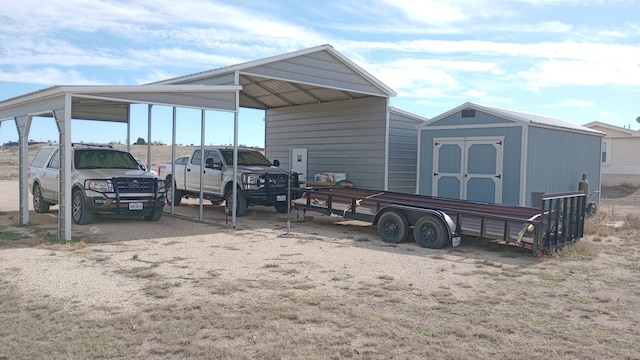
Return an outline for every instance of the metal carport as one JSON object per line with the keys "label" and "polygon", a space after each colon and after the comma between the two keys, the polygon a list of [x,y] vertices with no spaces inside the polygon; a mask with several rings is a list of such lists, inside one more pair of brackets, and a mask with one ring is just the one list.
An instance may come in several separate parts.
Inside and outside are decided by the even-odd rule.
{"label": "metal carport", "polygon": [[[14,120],[18,128],[20,147],[20,223],[28,223],[27,150],[28,129],[34,116],[49,116],[54,117],[60,131],[61,154],[66,154],[70,146],[70,119],[81,119],[129,122],[129,104],[135,103],[163,105],[235,112],[234,145],[238,146],[238,111],[240,107],[266,110],[295,108],[313,105],[328,106],[334,103],[349,103],[372,99],[381,107],[376,119],[376,126],[385,136],[376,139],[364,137],[367,142],[379,141],[384,155],[383,161],[376,160],[383,171],[378,174],[384,179],[385,187],[389,174],[389,97],[397,95],[394,91],[327,44],[311,48],[231,66],[184,76],[144,85],[102,86],[57,86],[0,102],[0,120]],[[71,201],[68,180],[63,188],[64,197],[60,202],[59,232],[66,240],[71,240],[71,209],[63,206]],[[70,167],[71,161],[67,155],[61,165],[61,182],[71,177],[65,170]],[[349,122],[351,117],[347,114],[339,116],[341,121]],[[232,223],[235,227],[235,210],[232,215]],[[291,167],[286,160],[282,165]],[[362,114],[365,121],[368,114]],[[174,110],[174,133],[175,129],[175,114]]]}
{"label": "metal carport", "polygon": [[[71,164],[71,119],[125,122],[130,122],[130,104],[138,103],[174,106],[173,132],[175,135],[175,107],[195,108],[205,110],[235,112],[234,144],[237,149],[237,129],[240,86],[174,85],[125,85],[121,86],[103,85],[93,86],[55,86],[0,102],[0,121],[13,120],[17,127],[19,138],[19,181],[20,203],[20,224],[29,224],[28,183],[28,135],[33,117],[53,117],[58,127],[61,159],[60,170],[60,181],[61,197],[59,206],[58,225],[59,237],[71,241],[71,206],[66,206],[71,204]],[[235,211],[231,220],[235,226]],[[149,120],[151,126],[152,120],[150,115]]]}

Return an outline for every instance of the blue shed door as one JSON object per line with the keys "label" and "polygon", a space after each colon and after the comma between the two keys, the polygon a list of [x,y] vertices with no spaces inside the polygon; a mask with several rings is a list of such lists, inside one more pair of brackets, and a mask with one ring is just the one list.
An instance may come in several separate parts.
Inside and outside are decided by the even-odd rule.
{"label": "blue shed door", "polygon": [[432,187],[432,194],[443,197],[493,203],[501,203],[502,196],[503,139],[497,138],[467,138],[463,139],[434,139],[433,161],[434,167]]}

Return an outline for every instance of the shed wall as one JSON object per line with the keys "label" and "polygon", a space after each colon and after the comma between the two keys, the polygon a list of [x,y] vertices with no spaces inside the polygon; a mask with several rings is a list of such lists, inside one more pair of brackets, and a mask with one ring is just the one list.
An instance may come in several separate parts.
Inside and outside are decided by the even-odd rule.
{"label": "shed wall", "polygon": [[308,159],[308,174],[302,175],[308,180],[313,180],[315,173],[334,172],[347,173],[347,179],[359,187],[383,190],[384,186],[385,170],[385,145],[387,98],[369,97],[363,99],[272,109],[266,110],[265,153],[270,160],[279,159],[283,168],[289,168],[289,152],[291,148],[306,148]]}
{"label": "shed wall", "polygon": [[601,144],[602,138],[598,136],[538,127],[529,127],[528,134],[527,166],[526,205],[531,205],[531,192],[543,192],[547,193],[573,191],[577,190],[582,173],[588,174],[589,192],[599,191],[601,179]]}
{"label": "shed wall", "polygon": [[476,126],[482,125],[497,124],[508,124],[512,123],[512,121],[493,115],[489,114],[479,111],[475,111],[475,117],[462,117],[462,111],[458,111],[444,118],[432,123],[427,126],[431,127],[444,126],[450,127],[455,126],[467,126],[471,125]]}
{"label": "shed wall", "polygon": [[418,132],[416,128],[422,121],[410,118],[398,112],[389,111],[389,125],[388,190],[391,191],[407,193],[416,193],[416,188],[417,170]]}

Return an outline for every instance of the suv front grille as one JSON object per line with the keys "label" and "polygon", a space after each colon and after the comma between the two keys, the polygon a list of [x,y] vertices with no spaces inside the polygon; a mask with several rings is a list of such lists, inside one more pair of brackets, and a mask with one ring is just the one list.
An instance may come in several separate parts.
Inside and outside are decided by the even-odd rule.
{"label": "suv front grille", "polygon": [[113,182],[116,192],[121,193],[151,193],[155,192],[156,188],[156,180],[152,178],[130,178],[113,178]]}

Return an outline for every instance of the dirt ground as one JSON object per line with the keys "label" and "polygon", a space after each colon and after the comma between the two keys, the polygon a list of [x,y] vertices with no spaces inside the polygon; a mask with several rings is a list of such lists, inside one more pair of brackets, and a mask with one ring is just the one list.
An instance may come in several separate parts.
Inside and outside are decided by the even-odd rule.
{"label": "dirt ground", "polygon": [[[431,251],[414,243],[384,244],[368,224],[310,213],[277,214],[272,208],[252,207],[246,217],[239,218],[236,230],[225,226],[226,218],[220,206],[203,205],[204,223],[165,214],[158,223],[134,219],[96,218],[93,224],[73,227],[73,242],[63,243],[57,237],[57,206],[49,214],[30,213],[30,225],[19,225],[17,167],[17,149],[0,149],[0,349],[0,359],[71,358],[146,359],[204,358],[227,359],[549,359],[640,359],[640,241],[640,190],[629,187],[604,189],[598,214],[587,222],[587,236],[574,245],[540,259],[512,246],[467,239],[458,247]],[[199,204],[191,200],[176,208],[176,214],[198,217]],[[154,153],[152,164],[171,157]]]}

